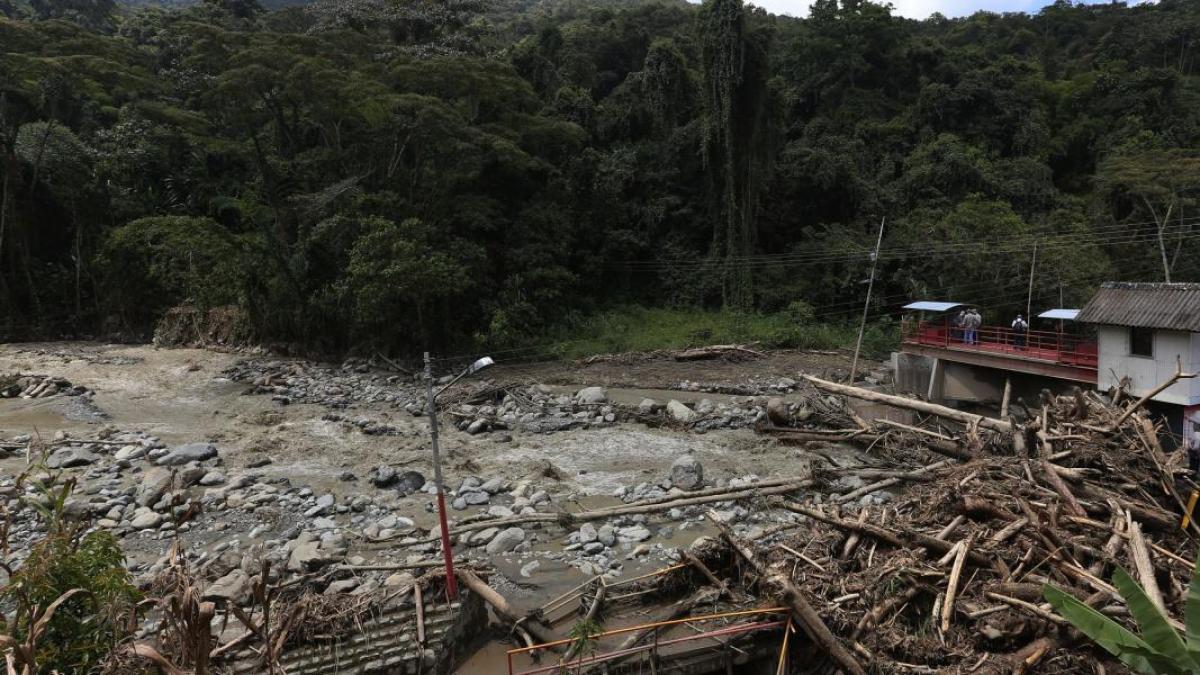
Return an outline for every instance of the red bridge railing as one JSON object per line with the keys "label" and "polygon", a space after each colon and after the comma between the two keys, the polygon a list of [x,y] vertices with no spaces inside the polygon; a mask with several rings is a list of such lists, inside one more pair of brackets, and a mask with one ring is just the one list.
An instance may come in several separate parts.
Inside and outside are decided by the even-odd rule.
{"label": "red bridge railing", "polygon": [[1051,331],[1031,330],[1020,333],[1007,327],[991,326],[982,326],[977,329],[973,341],[966,330],[953,327],[943,322],[906,321],[902,325],[902,343],[1003,355],[1013,358],[1050,362],[1074,367],[1094,370],[1098,368],[1098,353],[1096,341],[1082,336]]}

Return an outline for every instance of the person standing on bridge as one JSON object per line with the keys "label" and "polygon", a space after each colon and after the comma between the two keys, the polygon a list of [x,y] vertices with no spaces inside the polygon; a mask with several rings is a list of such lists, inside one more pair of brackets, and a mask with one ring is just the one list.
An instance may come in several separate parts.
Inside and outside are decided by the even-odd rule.
{"label": "person standing on bridge", "polygon": [[981,324],[981,316],[973,306],[967,312],[964,318],[965,336],[965,342],[968,344],[977,344],[978,340],[977,331]]}
{"label": "person standing on bridge", "polygon": [[966,310],[959,310],[952,323],[953,337],[954,342],[965,341],[965,332]]}
{"label": "person standing on bridge", "polygon": [[1013,340],[1014,345],[1019,349],[1023,350],[1026,345],[1026,341],[1028,325],[1021,314],[1018,315],[1011,325]]}

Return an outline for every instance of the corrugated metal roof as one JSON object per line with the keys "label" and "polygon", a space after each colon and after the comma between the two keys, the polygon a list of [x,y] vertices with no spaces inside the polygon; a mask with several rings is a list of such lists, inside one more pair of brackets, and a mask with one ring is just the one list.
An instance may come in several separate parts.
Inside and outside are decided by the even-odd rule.
{"label": "corrugated metal roof", "polygon": [[1144,283],[1108,282],[1103,285],[1079,313],[1077,320],[1088,323],[1200,332],[1200,283]]}
{"label": "corrugated metal roof", "polygon": [[961,303],[949,302],[925,301],[917,301],[904,306],[904,309],[924,311],[930,311],[939,312],[948,311],[959,307],[966,306]]}
{"label": "corrugated metal roof", "polygon": [[1038,315],[1038,318],[1075,321],[1081,310],[1077,309],[1058,308],[1044,311]]}

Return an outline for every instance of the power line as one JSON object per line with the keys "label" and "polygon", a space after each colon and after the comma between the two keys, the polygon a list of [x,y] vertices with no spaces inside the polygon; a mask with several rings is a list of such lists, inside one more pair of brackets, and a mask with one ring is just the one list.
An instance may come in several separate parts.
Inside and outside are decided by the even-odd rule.
{"label": "power line", "polygon": [[[905,249],[884,249],[880,254],[880,260],[902,260],[914,255],[955,255],[964,250],[983,250],[990,254],[1020,253],[1030,249],[1035,241],[1044,248],[1059,248],[1084,245],[1113,246],[1124,244],[1157,242],[1159,233],[1119,231],[1098,237],[1093,233],[1063,235],[1006,241],[1001,245],[988,248],[986,243],[954,243],[913,247]],[[734,259],[694,258],[683,260],[630,261],[617,265],[610,263],[605,265],[606,269],[617,271],[693,271],[753,267],[763,269],[797,267],[855,261],[865,262],[869,260],[869,251],[813,255],[802,255],[792,258],[771,257]],[[1190,225],[1174,225],[1164,228],[1163,236],[1177,240],[1193,233]]]}

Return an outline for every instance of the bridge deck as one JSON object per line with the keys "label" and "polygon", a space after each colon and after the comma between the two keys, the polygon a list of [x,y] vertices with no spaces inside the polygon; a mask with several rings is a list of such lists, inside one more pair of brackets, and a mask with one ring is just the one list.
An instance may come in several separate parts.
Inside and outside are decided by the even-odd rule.
{"label": "bridge deck", "polygon": [[902,326],[902,351],[920,354],[973,365],[1088,383],[1097,382],[1098,356],[1096,342],[1078,336],[1048,331],[1028,331],[1023,334],[1016,333],[1009,328],[993,326],[980,327],[973,338],[965,331],[948,326],[944,323],[912,322]]}

